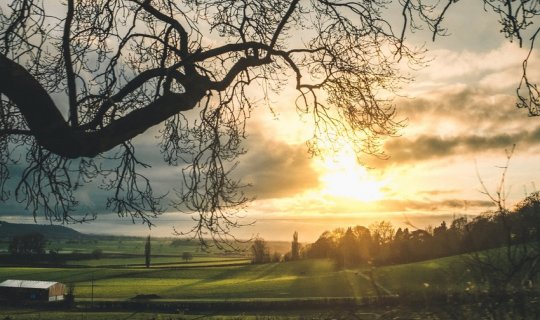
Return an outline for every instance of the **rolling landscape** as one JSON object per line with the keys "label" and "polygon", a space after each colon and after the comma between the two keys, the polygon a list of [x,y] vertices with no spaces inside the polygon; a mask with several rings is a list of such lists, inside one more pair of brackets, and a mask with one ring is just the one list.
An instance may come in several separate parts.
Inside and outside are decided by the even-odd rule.
{"label": "rolling landscape", "polygon": [[[69,298],[59,302],[40,303],[24,300],[5,300],[0,313],[0,319],[98,319],[103,316],[112,319],[250,319],[291,319],[316,318],[393,319],[405,316],[416,319],[432,317],[436,319],[478,317],[512,313],[521,318],[535,318],[539,313],[536,263],[540,258],[538,241],[540,197],[538,193],[527,198],[513,211],[505,215],[496,214],[480,216],[470,221],[462,217],[429,230],[394,229],[390,223],[382,221],[366,227],[358,226],[325,231],[314,243],[297,243],[297,232],[290,242],[265,240],[261,238],[238,244],[236,250],[228,251],[204,248],[196,241],[177,238],[124,237],[120,236],[83,234],[66,227],[18,224],[2,222],[0,226],[0,281],[11,279],[60,282],[66,285]],[[18,240],[36,234],[49,238],[35,251],[17,252],[13,244]],[[507,222],[514,232],[512,243],[507,243],[499,235],[506,230]],[[261,256],[256,246],[262,246]],[[526,289],[519,288],[524,282]]]}

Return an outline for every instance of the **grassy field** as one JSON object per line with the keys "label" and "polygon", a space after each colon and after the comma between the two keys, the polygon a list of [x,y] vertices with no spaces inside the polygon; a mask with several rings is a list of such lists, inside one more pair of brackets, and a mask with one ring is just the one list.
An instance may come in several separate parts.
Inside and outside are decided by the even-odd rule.
{"label": "grassy field", "polygon": [[[101,250],[105,253],[122,253],[143,254],[146,240],[142,238],[114,238],[110,239],[95,236],[96,238],[76,240],[51,240],[46,247],[49,249],[55,249],[67,253],[74,252],[89,253],[97,249]],[[179,241],[178,245],[173,245],[174,239],[164,238],[152,238],[151,242],[152,246],[152,253],[158,255],[172,255],[181,256],[182,252],[200,253],[201,251],[198,242],[183,241]]]}
{"label": "grassy field", "polygon": [[[419,309],[407,309],[397,306],[390,309],[399,311],[400,317],[410,311],[411,319],[424,319],[428,314],[425,308],[429,302],[429,297],[436,293],[458,292],[465,293],[471,286],[471,276],[464,264],[462,255],[414,263],[373,268],[369,266],[336,271],[334,261],[321,259],[255,265],[247,264],[230,266],[223,263],[238,261],[232,258],[224,259],[209,256],[187,263],[169,267],[157,265],[150,268],[132,267],[73,267],[51,268],[23,267],[0,267],[0,281],[8,278],[57,281],[74,285],[76,300],[80,306],[89,306],[93,296],[94,303],[127,303],[131,306],[147,302],[133,299],[142,296],[151,297],[153,303],[178,305],[200,303],[204,306],[217,302],[256,306],[272,303],[276,305],[306,301],[317,307],[304,311],[305,304],[298,304],[300,309],[284,308],[253,310],[238,314],[233,311],[210,311],[194,307],[186,314],[180,309],[176,313],[168,309],[136,312],[129,307],[118,310],[114,308],[109,312],[77,310],[51,310],[4,308],[0,309],[0,320],[97,319],[154,319],[187,319],[220,319],[224,320],[239,319],[349,319],[349,315],[335,314],[331,312],[347,312],[348,308],[331,307],[335,301],[359,301],[363,298],[377,296],[377,291],[386,296],[414,297],[415,304],[419,302],[424,306]],[[356,319],[378,319],[389,310],[376,305],[354,309]]]}
{"label": "grassy field", "polygon": [[465,267],[462,256],[453,256],[443,258],[413,263],[382,267],[375,270],[375,278],[377,282],[392,292],[399,294],[427,294],[430,292],[465,292],[470,285],[471,278],[470,271]]}
{"label": "grassy field", "polygon": [[93,288],[94,299],[129,299],[139,295],[154,294],[164,299],[243,299],[276,298],[343,297],[355,297],[370,296],[375,294],[370,283],[355,270],[334,271],[334,264],[328,260],[307,260],[294,262],[257,265],[232,266],[206,265],[206,267],[188,268],[143,268],[139,269],[129,268],[32,268],[6,267],[0,269],[0,279],[12,278],[21,279],[58,281],[74,285],[76,297],[80,299],[89,299]]}
{"label": "grassy field", "polygon": [[[148,269],[144,268],[37,268],[5,267],[0,269],[0,279],[12,278],[23,279],[58,281],[75,286],[75,294],[78,299],[90,299],[93,288],[94,299],[104,299],[125,300],[140,295],[156,295],[162,299],[280,299],[284,298],[365,297],[376,295],[370,276],[371,268],[363,268],[344,270],[335,270],[334,263],[329,260],[307,260],[283,263],[274,263],[258,265],[244,265],[226,266],[228,262],[246,261],[233,259],[217,261],[209,258],[174,267],[156,266]],[[374,279],[383,288],[382,293],[391,294],[403,292],[423,294],[434,290],[443,291],[452,288],[456,290],[466,290],[467,284],[466,273],[459,263],[459,256],[423,262],[377,268],[373,272]]]}
{"label": "grassy field", "polygon": [[[65,253],[90,253],[98,248],[105,253],[120,253],[143,254],[146,239],[141,237],[127,237],[99,236],[95,235],[80,239],[50,239],[47,244],[46,251],[53,249]],[[225,255],[222,252],[214,248],[209,248],[205,251],[200,248],[199,242],[176,238],[156,238],[151,238],[152,250],[152,254],[161,255],[181,256],[183,252],[189,252],[195,255],[204,255],[208,254],[221,256]],[[277,252],[284,253],[290,250],[290,243],[285,241],[268,241],[267,243],[271,252]],[[0,252],[8,250],[9,243],[9,239],[4,239],[0,244]],[[248,250],[249,244],[245,243],[238,243],[236,246],[240,249]],[[236,256],[246,254],[241,252],[238,252],[231,255]]]}
{"label": "grassy field", "polygon": [[[76,260],[67,260],[62,268],[38,267],[0,267],[0,281],[10,278],[21,279],[58,281],[74,286],[77,299],[90,299],[93,291],[93,299],[124,300],[140,295],[155,295],[164,300],[177,299],[266,299],[344,297],[367,297],[379,294],[391,295],[403,293],[412,294],[424,294],[435,291],[440,292],[449,290],[462,291],[467,289],[469,279],[461,257],[450,257],[416,263],[381,267],[373,269],[368,266],[347,270],[336,270],[333,262],[329,260],[309,260],[258,265],[250,265],[248,256],[240,252],[227,255],[222,253],[201,251],[195,242],[170,238],[152,238],[152,268],[144,268],[144,238],[95,236],[82,239],[56,240],[49,242],[48,247],[63,252],[68,257],[83,257]],[[291,244],[283,242],[276,242],[273,249],[284,249]],[[182,252],[190,252],[194,259],[187,261],[182,260]],[[91,252],[100,248],[102,258],[91,258]]]}
{"label": "grassy field", "polygon": [[[337,271],[334,261],[319,259],[252,265],[247,256],[241,253],[227,254],[200,251],[191,242],[182,242],[172,245],[172,239],[154,239],[152,243],[152,264],[150,268],[144,268],[144,241],[136,238],[91,239],[89,240],[59,240],[49,243],[49,248],[56,248],[67,257],[80,258],[65,261],[65,265],[59,267],[37,266],[27,267],[2,265],[2,257],[0,256],[0,282],[6,279],[19,279],[57,281],[73,286],[76,300],[81,308],[88,307],[90,303],[138,305],[146,302],[134,299],[145,298],[162,305],[188,304],[192,306],[199,304],[204,306],[223,301],[238,305],[255,305],[291,303],[294,307],[305,308],[307,302],[321,310],[313,310],[312,319],[343,318],[347,317],[321,316],[320,312],[335,302],[346,301],[359,301],[379,295],[394,297],[412,297],[425,301],[434,294],[453,292],[464,293],[472,287],[472,276],[465,266],[463,256],[455,256],[415,263],[378,267],[365,266]],[[195,319],[299,319],[307,314],[302,311],[279,314],[270,309],[261,314],[254,313],[247,315],[222,314],[213,316],[201,314],[199,310],[189,315],[171,313],[170,309],[163,309],[164,313],[132,312],[131,307],[112,308],[110,312],[81,312],[85,309],[71,311],[19,309],[7,309],[0,310],[0,320],[11,319]],[[102,250],[102,258],[94,259],[90,253],[97,248]],[[189,261],[182,261],[182,252],[190,252],[194,258]],[[369,315],[358,319],[375,319]]]}

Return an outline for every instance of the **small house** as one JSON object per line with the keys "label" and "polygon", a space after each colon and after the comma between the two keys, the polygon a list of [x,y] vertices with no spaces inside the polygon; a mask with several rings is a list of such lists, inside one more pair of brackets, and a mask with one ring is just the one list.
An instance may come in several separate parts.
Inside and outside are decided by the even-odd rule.
{"label": "small house", "polygon": [[14,301],[22,303],[31,302],[43,302],[60,301],[64,299],[65,289],[65,285],[59,282],[24,280],[7,280],[0,283],[0,300],[5,300]]}

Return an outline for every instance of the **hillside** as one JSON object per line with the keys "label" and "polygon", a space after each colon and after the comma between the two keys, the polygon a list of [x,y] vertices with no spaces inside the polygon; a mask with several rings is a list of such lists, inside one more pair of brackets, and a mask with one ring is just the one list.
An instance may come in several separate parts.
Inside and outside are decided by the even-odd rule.
{"label": "hillside", "polygon": [[4,221],[0,221],[0,239],[9,239],[17,235],[31,233],[35,232],[43,234],[46,238],[51,239],[68,239],[84,237],[85,235],[68,227],[56,225],[27,224],[9,223]]}

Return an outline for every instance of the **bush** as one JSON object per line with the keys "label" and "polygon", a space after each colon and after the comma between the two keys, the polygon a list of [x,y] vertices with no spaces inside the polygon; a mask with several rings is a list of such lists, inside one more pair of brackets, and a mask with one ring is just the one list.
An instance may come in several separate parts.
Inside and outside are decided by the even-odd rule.
{"label": "bush", "polygon": [[99,248],[97,248],[93,250],[91,254],[95,259],[100,259],[103,255],[103,250]]}

